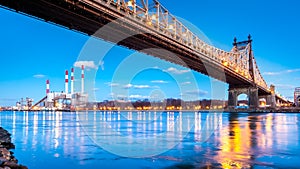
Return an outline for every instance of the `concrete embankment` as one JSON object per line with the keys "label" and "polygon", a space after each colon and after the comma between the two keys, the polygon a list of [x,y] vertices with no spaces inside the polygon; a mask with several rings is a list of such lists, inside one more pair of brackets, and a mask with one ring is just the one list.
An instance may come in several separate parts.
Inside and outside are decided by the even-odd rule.
{"label": "concrete embankment", "polygon": [[1,127],[0,128],[0,169],[27,169],[27,167],[22,165],[20,165],[18,164],[18,160],[14,157],[13,152],[9,151],[10,149],[14,149],[15,147],[13,143],[11,143],[11,134],[6,130]]}

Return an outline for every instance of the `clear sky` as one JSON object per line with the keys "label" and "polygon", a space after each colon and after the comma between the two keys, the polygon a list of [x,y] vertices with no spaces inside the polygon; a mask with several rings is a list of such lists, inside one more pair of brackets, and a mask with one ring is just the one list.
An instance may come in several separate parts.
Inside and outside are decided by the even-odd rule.
{"label": "clear sky", "polygon": [[[225,50],[231,50],[234,36],[241,40],[245,40],[250,32],[253,38],[253,46],[254,54],[260,69],[268,85],[275,84],[277,91],[288,98],[292,98],[294,88],[300,85],[299,43],[300,35],[299,10],[300,2],[296,0],[277,1],[265,0],[240,1],[236,0],[194,0],[177,2],[164,0],[159,1],[174,15],[178,16],[192,23],[198,28],[209,38],[213,45]],[[45,96],[45,80],[50,79],[51,91],[64,91],[64,71],[73,67],[78,57],[82,54],[82,50],[89,37],[85,35],[13,12],[0,8],[0,41],[0,64],[0,105],[13,105],[22,97],[31,97],[36,101]],[[121,47],[113,47],[105,57],[102,65],[97,69],[97,65],[90,65],[88,71],[97,73],[93,90],[96,92],[96,100],[100,101],[113,98],[145,99],[151,96],[159,98],[170,98],[168,97],[194,99],[213,98],[211,90],[211,79],[198,73],[192,72],[184,68],[160,60],[152,57],[139,54]],[[146,62],[147,69],[139,68],[138,74],[130,77],[125,76],[135,71],[133,66],[123,67],[127,63],[142,65]],[[112,45],[105,42],[99,42],[104,48]],[[196,78],[196,83],[192,82]]]}

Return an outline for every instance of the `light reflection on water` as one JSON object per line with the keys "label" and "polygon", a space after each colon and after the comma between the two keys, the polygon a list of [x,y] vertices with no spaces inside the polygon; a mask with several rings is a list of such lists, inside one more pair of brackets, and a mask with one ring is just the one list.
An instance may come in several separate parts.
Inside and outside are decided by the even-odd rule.
{"label": "light reflection on water", "polygon": [[[83,126],[83,129],[95,143],[111,153],[125,157],[131,157],[140,158],[149,157],[163,153],[171,149],[179,143],[191,130],[196,123],[197,125],[195,135],[199,136],[199,141],[208,139],[214,131],[219,125],[215,117],[217,114],[221,119],[221,114],[209,113],[200,114],[196,112],[183,113],[181,112],[118,112],[120,113],[112,112],[96,112],[92,113],[78,113],[78,122]],[[202,132],[201,127],[206,132]],[[200,120],[203,115],[204,119]]]}
{"label": "light reflection on water", "polygon": [[[298,168],[300,164],[300,122],[299,124],[300,114],[252,114],[242,113],[236,114],[224,113],[220,114],[216,113],[209,115],[205,113],[185,112],[181,113],[177,112],[125,112],[121,113],[113,112],[88,112],[77,115],[73,112],[0,112],[0,125],[12,133],[12,141],[16,144],[15,154],[21,163],[32,169],[45,168],[124,168],[124,164],[128,168],[178,168],[182,167],[189,168],[213,167],[222,168]],[[99,138],[111,138],[112,132],[121,134],[124,145],[132,146],[131,152],[142,151],[157,149],[164,146],[172,148],[161,154],[146,158],[127,158],[112,154],[97,145]],[[181,143],[171,144],[167,138],[152,140],[151,144],[146,141],[150,138],[154,138],[165,132],[168,139],[177,138],[182,139]],[[133,146],[137,137],[145,144],[150,144],[139,149]],[[180,135],[181,131],[191,129],[187,135]],[[118,140],[109,140],[112,144]],[[214,134],[210,135],[213,130]]]}

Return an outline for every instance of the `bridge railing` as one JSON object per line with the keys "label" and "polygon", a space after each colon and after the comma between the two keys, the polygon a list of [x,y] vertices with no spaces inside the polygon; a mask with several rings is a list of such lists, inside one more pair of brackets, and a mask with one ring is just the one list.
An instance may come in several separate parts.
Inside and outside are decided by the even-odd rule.
{"label": "bridge railing", "polygon": [[[93,1],[108,6],[113,9],[124,14],[124,15],[136,20],[147,26],[150,29],[152,29],[170,38],[175,40],[181,44],[200,53],[204,55],[223,66],[242,76],[250,81],[254,78],[250,76],[249,67],[249,59],[248,61],[250,47],[248,45],[244,51],[233,50],[229,52],[215,47],[206,43],[191,31],[180,21],[165,8],[159,1],[155,0],[81,0],[81,2],[88,1]],[[254,77],[256,84],[264,88],[269,89],[261,74],[255,62],[255,73]]]}

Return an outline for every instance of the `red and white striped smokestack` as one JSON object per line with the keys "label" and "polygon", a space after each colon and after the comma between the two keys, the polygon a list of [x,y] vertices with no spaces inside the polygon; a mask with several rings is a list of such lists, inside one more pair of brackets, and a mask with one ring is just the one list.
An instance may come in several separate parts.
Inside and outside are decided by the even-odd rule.
{"label": "red and white striped smokestack", "polygon": [[46,94],[50,93],[50,83],[48,79],[46,82]]}
{"label": "red and white striped smokestack", "polygon": [[74,68],[71,68],[71,94],[75,93],[74,92]]}
{"label": "red and white striped smokestack", "polygon": [[68,94],[68,70],[66,70],[65,73],[65,93]]}
{"label": "red and white striped smokestack", "polygon": [[81,68],[82,69],[81,74],[81,93],[84,93],[84,65],[82,65]]}

